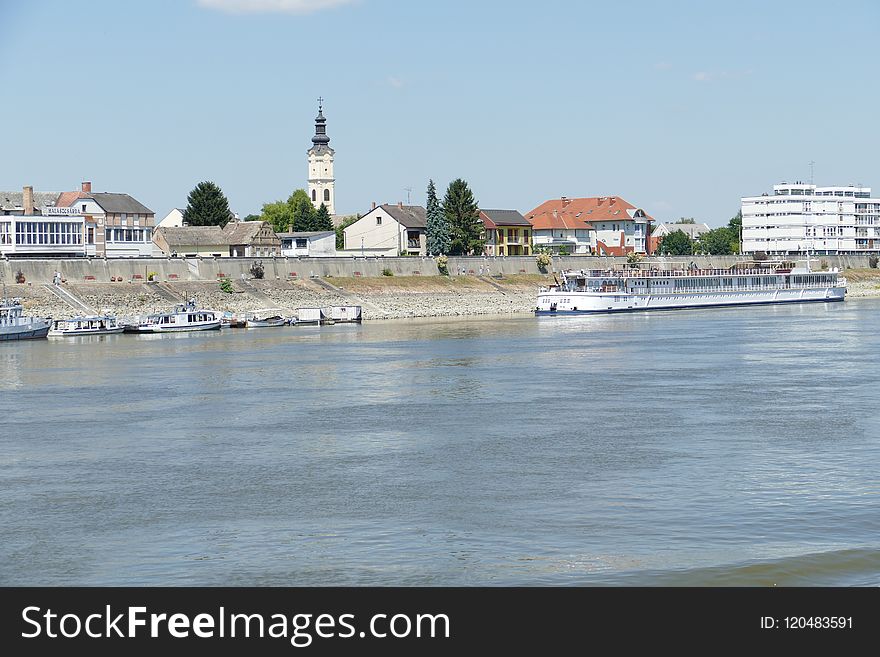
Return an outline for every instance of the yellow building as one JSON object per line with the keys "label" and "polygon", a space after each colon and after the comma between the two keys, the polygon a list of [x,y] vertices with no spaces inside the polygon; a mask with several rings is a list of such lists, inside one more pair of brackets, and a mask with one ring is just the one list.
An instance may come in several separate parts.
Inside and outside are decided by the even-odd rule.
{"label": "yellow building", "polygon": [[480,211],[480,218],[483,222],[485,229],[485,255],[491,256],[522,255],[531,255],[532,226],[528,220],[524,218],[522,214],[515,210],[504,210],[491,209]]}

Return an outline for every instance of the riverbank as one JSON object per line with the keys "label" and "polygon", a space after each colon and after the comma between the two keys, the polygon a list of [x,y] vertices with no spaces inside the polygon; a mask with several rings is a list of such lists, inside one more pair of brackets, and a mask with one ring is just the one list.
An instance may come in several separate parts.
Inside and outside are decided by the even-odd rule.
{"label": "riverbank", "polygon": [[[552,275],[521,274],[495,278],[475,276],[454,276],[333,277],[289,281],[281,280],[231,280],[233,293],[224,293],[216,281],[199,281],[151,283],[120,282],[112,283],[66,283],[61,286],[97,313],[105,312],[122,317],[132,317],[167,310],[176,302],[194,297],[200,306],[235,313],[280,307],[286,315],[295,315],[297,308],[336,305],[361,305],[364,319],[395,319],[411,317],[431,317],[529,313],[534,309],[537,287],[553,282]],[[70,306],[52,292],[51,286],[25,283],[7,285],[9,295],[21,297],[26,314],[47,317],[69,317],[84,312]],[[845,272],[848,283],[847,298],[880,297],[880,269],[852,269]]]}
{"label": "riverbank", "polygon": [[[488,314],[525,313],[533,311],[537,287],[553,282],[550,275],[515,275],[499,278],[468,276],[394,277],[309,279],[292,281],[276,280],[231,280],[232,293],[223,293],[218,282],[110,283],[64,283],[62,287],[97,313],[107,312],[122,317],[143,315],[166,310],[176,302],[195,297],[199,306],[234,313],[240,313],[266,308],[280,308],[288,315],[294,315],[297,308],[336,305],[361,305],[364,319],[393,319],[411,317],[457,316]],[[26,314],[56,318],[82,314],[54,294],[50,286],[24,283],[7,285],[9,295],[21,297]]]}

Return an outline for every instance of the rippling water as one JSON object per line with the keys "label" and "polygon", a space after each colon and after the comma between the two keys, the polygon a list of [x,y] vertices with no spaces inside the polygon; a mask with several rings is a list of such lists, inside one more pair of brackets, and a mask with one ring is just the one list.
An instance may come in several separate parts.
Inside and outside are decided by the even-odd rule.
{"label": "rippling water", "polygon": [[880,441],[878,300],[851,300],[841,304],[729,309],[575,318],[494,318],[408,321],[158,336],[122,336],[0,345],[0,527],[0,585],[593,585],[880,585]]}

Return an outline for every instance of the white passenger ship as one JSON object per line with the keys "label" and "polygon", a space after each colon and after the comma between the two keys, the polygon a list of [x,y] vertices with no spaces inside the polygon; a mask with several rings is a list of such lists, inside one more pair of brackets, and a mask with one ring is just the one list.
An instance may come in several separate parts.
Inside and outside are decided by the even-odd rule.
{"label": "white passenger ship", "polygon": [[102,335],[122,333],[125,327],[118,323],[116,316],[105,315],[101,316],[76,317],[70,319],[54,320],[48,334],[51,337],[68,337],[90,335]]}
{"label": "white passenger ship", "polygon": [[665,270],[649,269],[580,270],[563,272],[563,282],[539,290],[535,315],[564,315],[763,304],[843,301],[846,290],[846,279],[840,276],[838,270],[811,271],[808,264],[801,268],[791,262],[756,262],[739,264],[729,269],[708,269],[686,268]]}
{"label": "white passenger ship", "polygon": [[197,308],[195,300],[191,300],[184,304],[178,304],[171,312],[149,315],[145,321],[127,329],[128,332],[145,333],[188,332],[221,329],[221,313],[216,311]]}

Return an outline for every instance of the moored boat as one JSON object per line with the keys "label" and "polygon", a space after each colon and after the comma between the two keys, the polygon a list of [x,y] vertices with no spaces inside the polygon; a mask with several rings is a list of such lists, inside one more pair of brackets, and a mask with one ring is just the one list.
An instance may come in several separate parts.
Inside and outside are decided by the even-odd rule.
{"label": "moored boat", "polygon": [[245,321],[245,328],[264,328],[285,326],[289,323],[287,319],[283,317],[281,309],[274,308],[272,309],[265,309],[249,313]]}
{"label": "moored boat", "polygon": [[196,305],[195,300],[191,300],[184,304],[179,304],[170,312],[149,315],[144,322],[140,323],[132,332],[145,333],[188,332],[220,329],[221,323],[221,313],[213,310],[199,309]]}
{"label": "moored boat", "polygon": [[729,269],[703,269],[692,267],[665,270],[647,269],[571,270],[562,273],[562,283],[539,290],[535,315],[566,315],[765,304],[843,301],[846,291],[846,279],[840,276],[838,270],[810,271],[809,262],[801,268],[792,262],[765,262],[741,263]]}
{"label": "moored boat", "polygon": [[103,316],[88,316],[54,320],[48,333],[49,337],[68,337],[90,335],[102,335],[122,333],[125,329],[124,325],[119,324],[115,316],[105,315]]}
{"label": "moored boat", "polygon": [[47,319],[27,316],[23,315],[23,308],[19,298],[4,298],[0,302],[0,341],[46,338],[49,332],[50,324]]}

